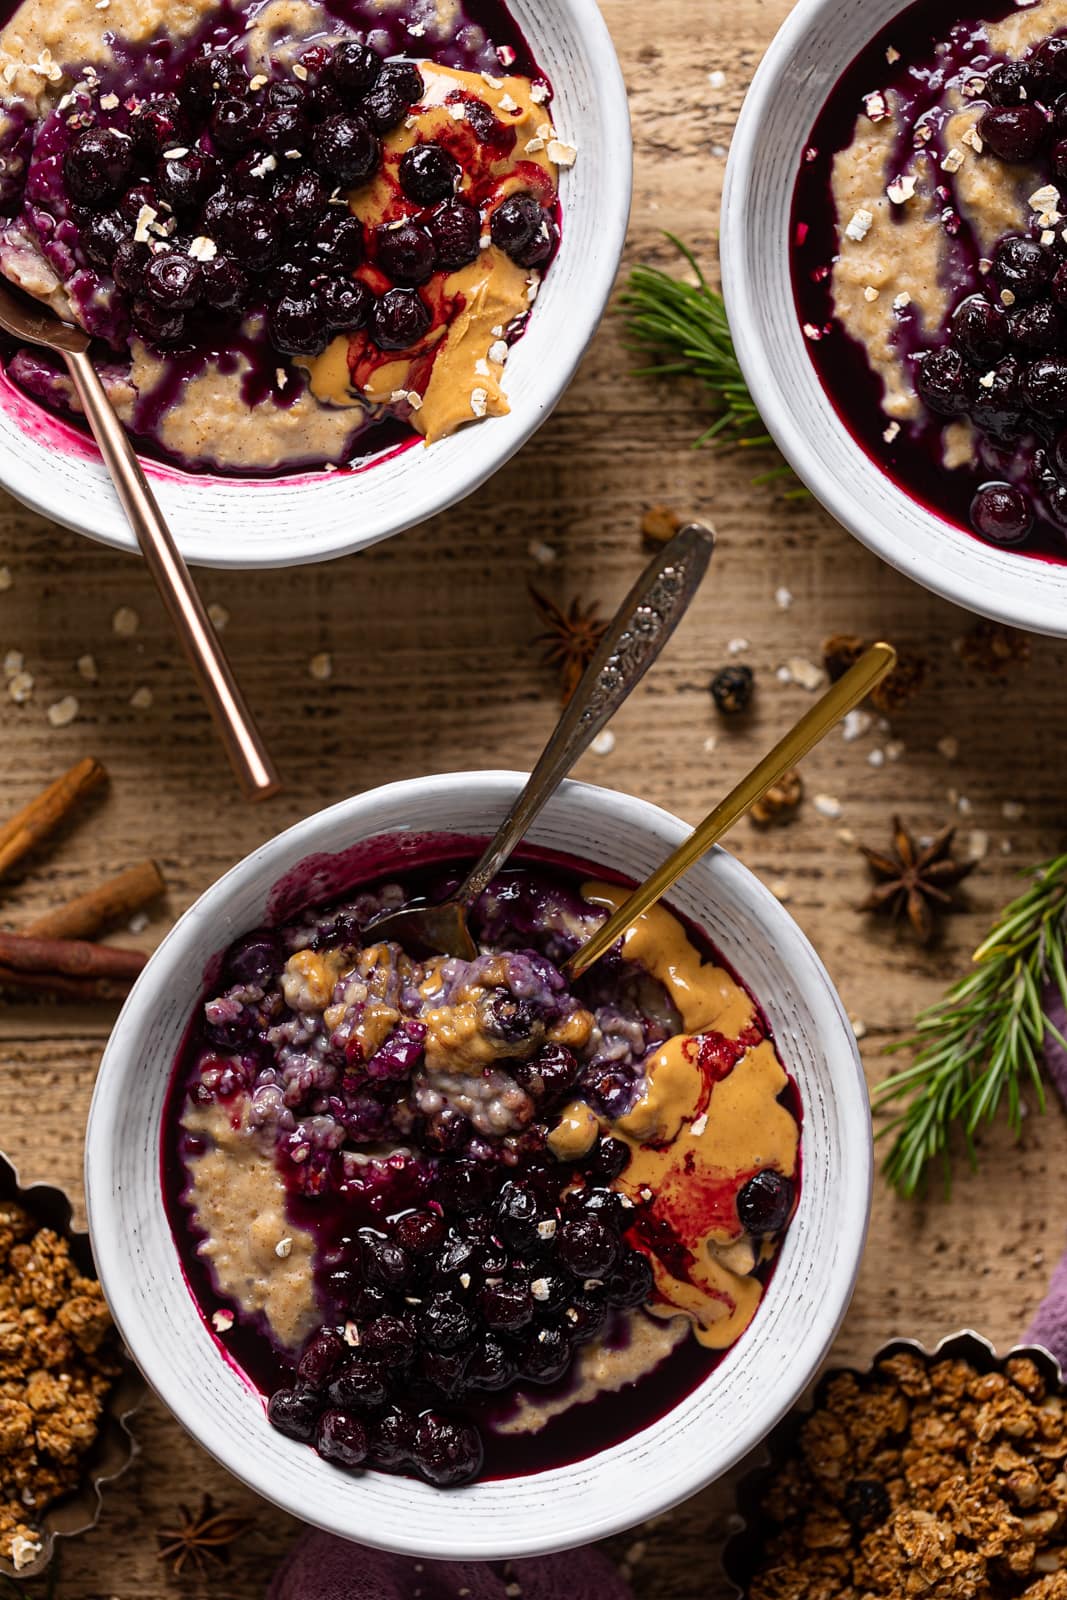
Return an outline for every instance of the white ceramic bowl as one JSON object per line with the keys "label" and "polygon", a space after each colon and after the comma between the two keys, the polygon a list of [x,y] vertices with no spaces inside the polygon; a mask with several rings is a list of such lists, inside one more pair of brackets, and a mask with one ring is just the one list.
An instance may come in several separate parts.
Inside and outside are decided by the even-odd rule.
{"label": "white ceramic bowl", "polygon": [[[160,1129],[166,1087],[211,957],[262,921],[273,884],[311,857],[305,885],[312,896],[344,887],[331,857],[373,837],[402,831],[488,835],[502,818],[524,779],[511,773],[460,774],[394,784],[342,803],[297,825],[238,864],[188,911],[155,954],[123,1009],[100,1066],[87,1132],[86,1184],[92,1241],[101,1281],[124,1338],[151,1385],[193,1436],[248,1486],[303,1519],[340,1536],[427,1557],[501,1559],[565,1548],[629,1527],[687,1497],[739,1461],[793,1404],[820,1365],[849,1302],[865,1237],[872,1161],[868,1098],[852,1031],[824,968],[789,914],[743,865],[717,848],[676,888],[671,902],[705,929],[761,1002],[803,1101],[803,1178],[799,1205],[763,1304],[751,1327],[702,1385],[658,1423],[611,1449],[571,1466],[448,1492],[385,1473],[349,1478],[268,1426],[262,1399],[220,1354],[189,1293],[166,1217],[160,1183]],[[569,782],[529,832],[531,842],[642,878],[688,833],[684,823],[643,801]]]}
{"label": "white ceramic bowl", "polygon": [[[630,206],[632,151],[627,95],[613,45],[595,0],[509,0],[509,8],[554,88],[551,116],[562,138],[578,147],[578,163],[561,174],[562,243],[536,303],[527,332],[510,355],[504,385],[512,412],[467,427],[428,448],[420,443],[355,473],[301,474],[278,480],[239,480],[191,474],[148,460],[143,463],[186,560],[208,566],[245,568],[283,566],[324,560],[357,550],[428,519],[469,494],[503,465],[547,418],[569,383],[604,311],[621,256]],[[80,433],[43,412],[0,373],[0,484],[47,517],[117,548],[134,551],[137,546],[95,449]]]}
{"label": "white ceramic bowl", "polygon": [[800,157],[818,113],[845,70],[871,38],[905,8],[904,0],[798,0],[760,65],[742,109],[732,143],[722,207],[721,258],[724,295],[735,345],[749,390],[772,436],[796,472],[839,522],[886,561],[933,592],[976,612],[1031,631],[1067,637],[1067,568],[983,544],[908,496],[871,460],[837,416],[809,356],[795,305],[790,268],[790,216]]}

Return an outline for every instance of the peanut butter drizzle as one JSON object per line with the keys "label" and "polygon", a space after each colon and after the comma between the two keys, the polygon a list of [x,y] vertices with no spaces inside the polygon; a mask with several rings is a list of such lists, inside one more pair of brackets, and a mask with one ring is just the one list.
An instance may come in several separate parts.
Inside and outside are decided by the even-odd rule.
{"label": "peanut butter drizzle", "polygon": [[[795,1118],[776,1099],[789,1081],[770,1040],[761,1039],[745,1049],[727,1075],[718,1078],[701,1066],[699,1034],[714,1033],[737,1042],[758,1022],[751,998],[725,970],[703,961],[677,918],[660,906],[642,915],[623,938],[623,957],[639,963],[665,986],[688,1031],[667,1041],[646,1063],[646,1089],[629,1113],[610,1125],[610,1132],[630,1145],[631,1161],[617,1185],[644,1218],[665,1226],[686,1256],[686,1278],[677,1277],[657,1255],[651,1257],[659,1300],[647,1308],[665,1319],[683,1313],[692,1321],[697,1339],[708,1348],[725,1349],[744,1331],[758,1307],[764,1286],[751,1275],[757,1256],[736,1215],[736,1191],[755,1172],[769,1165],[792,1177],[796,1170],[799,1132]],[[593,1110],[580,1100],[568,1106],[548,1142],[563,1159],[581,1154]],[[616,909],[626,897],[626,891],[593,882],[582,887],[584,899]]]}
{"label": "peanut butter drizzle", "polygon": [[[445,278],[438,292],[461,307],[447,325],[434,328],[416,350],[376,366],[357,389],[349,368],[350,341],[344,336],[334,339],[321,356],[301,361],[308,371],[311,393],[331,406],[394,406],[394,396],[415,393],[420,404],[410,407],[408,422],[431,443],[481,415],[504,415],[510,408],[501,386],[504,365],[488,355],[510,323],[530,310],[528,287],[532,274],[489,243],[476,261]],[[490,165],[496,199],[530,187],[532,178],[543,193],[556,194],[559,171],[546,153],[550,113],[531,99],[531,81],[514,75],[488,83],[484,77],[426,62],[419,63],[427,89],[412,117],[383,139],[383,168],[372,182],[349,195],[350,208],[369,228],[401,218],[413,209],[396,188],[395,175],[402,154],[415,144],[447,139],[456,127],[446,96],[458,90],[488,103],[500,122],[515,129],[516,141],[513,151]],[[459,194],[471,191],[471,175],[465,171]],[[472,399],[478,390],[484,394],[484,414]],[[432,357],[428,379],[418,376]]]}

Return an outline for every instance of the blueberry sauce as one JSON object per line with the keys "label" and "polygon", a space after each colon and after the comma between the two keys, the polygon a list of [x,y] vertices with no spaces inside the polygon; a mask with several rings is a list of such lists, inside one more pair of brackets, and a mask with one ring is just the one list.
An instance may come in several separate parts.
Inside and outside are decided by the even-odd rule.
{"label": "blueberry sauce", "polygon": [[[1067,494],[1058,449],[1067,409],[1067,329],[1052,281],[1066,259],[1059,221],[1051,232],[1031,216],[1032,230],[1004,236],[987,256],[955,197],[953,160],[945,134],[945,91],[958,90],[961,104],[980,111],[979,144],[961,152],[969,162],[1004,163],[997,178],[1012,192],[1060,181],[1057,164],[1067,159],[1056,130],[1067,123],[1067,79],[1051,55],[1067,42],[1055,37],[1027,51],[1020,66],[992,54],[983,29],[1019,11],[1000,2],[978,18],[959,0],[924,0],[907,8],[872,40],[841,77],[815,123],[797,176],[791,229],[795,296],[811,359],[843,424],[869,456],[906,492],[951,524],[985,542],[1057,564],[1067,559]],[[834,312],[831,269],[838,253],[832,174],[834,156],[851,146],[868,97],[890,92],[897,98],[897,137],[888,163],[892,173],[906,172],[920,150],[937,162],[940,175],[931,202],[941,204],[941,283],[947,292],[948,313],[941,328],[924,329],[914,304],[894,309],[893,349],[905,365],[922,403],[920,418],[892,423],[883,408],[883,385],[861,344],[850,337]],[[942,433],[948,421],[969,417],[975,428],[975,460],[946,470]],[[878,223],[882,228],[902,223],[907,205],[894,203]],[[1035,163],[1032,183],[1022,179],[1020,162]]]}
{"label": "blueberry sauce", "polygon": [[[295,1354],[278,1343],[262,1314],[252,1316],[221,1294],[192,1214],[191,1168],[208,1144],[184,1125],[188,1108],[213,1101],[245,1116],[264,1090],[261,1064],[289,1036],[295,1014],[265,998],[287,952],[331,953],[342,939],[357,949],[362,920],[396,899],[441,898],[457,885],[479,841],[432,835],[395,835],[334,857],[313,857],[276,887],[267,924],[214,960],[205,976],[205,1002],[190,1025],[168,1091],[161,1142],[162,1182],[171,1226],[189,1288],[206,1322],[221,1308],[235,1320],[215,1335],[223,1353],[268,1401],[272,1423],[341,1468],[414,1471],[436,1485],[525,1474],[584,1459],[657,1422],[708,1376],[722,1356],[688,1336],[634,1382],[560,1411],[535,1432],[505,1431],[526,1403],[551,1405],[574,1390],[571,1359],[589,1338],[622,1350],[631,1338],[631,1312],[651,1296],[650,1252],[685,1276],[685,1250],[621,1197],[616,1185],[631,1157],[625,1142],[606,1133],[580,1159],[558,1161],[545,1146],[543,1129],[576,1093],[605,1109],[635,1096],[644,1056],[672,1030],[660,996],[616,953],[564,996],[551,975],[586,934],[590,909],[579,888],[591,878],[622,884],[620,876],[534,849],[495,882],[471,917],[476,938],[498,982],[505,961],[510,987],[483,996],[490,1034],[520,1052],[502,1057],[533,1102],[513,1123],[489,1123],[415,1094],[407,1074],[425,1044],[426,1026],[406,1017],[372,1056],[351,1055],[339,1087],[318,1104],[352,1130],[343,1148],[299,1149],[290,1134],[275,1145],[290,1229],[314,1238],[314,1281],[321,1326]],[[739,1216],[755,1238],[777,1241],[792,1215],[800,1182],[799,1162],[792,1178],[763,1167],[686,1195],[706,1226]],[[710,1031],[686,1040],[686,1053],[708,1088],[727,1077],[748,1047],[770,1035],[756,1006],[750,1024],[736,1041]],[[565,1032],[577,1007],[590,1009],[604,1038],[583,1057],[546,1038],[531,1056],[521,1041],[542,1036],[545,1017]],[[730,970],[697,928],[682,922],[701,958]],[[791,1079],[779,1099],[799,1127],[802,1109]],[[272,1005],[273,1046],[251,1014]],[[777,1255],[768,1249],[752,1275],[768,1282]]]}
{"label": "blueberry sauce", "polygon": [[[222,1],[192,34],[139,43],[109,37],[109,60],[93,71],[63,61],[77,88],[36,123],[15,100],[2,106],[0,206],[16,253],[26,229],[93,336],[97,366],[119,378],[132,330],[160,360],[161,374],[132,397],[127,425],[141,448],[187,469],[262,477],[359,464],[418,439],[410,420],[439,348],[433,337],[463,311],[462,294],[444,292],[447,276],[479,258],[483,232],[502,211],[493,239],[518,266],[545,269],[559,243],[559,205],[535,160],[512,162],[509,190],[500,190],[499,160],[515,151],[516,137],[477,94],[454,91],[453,120],[434,143],[417,144],[404,163],[387,160],[382,141],[425,95],[419,60],[500,83],[487,70],[545,82],[503,0],[472,0],[461,7],[451,39],[427,50],[407,9],[383,15],[373,0],[335,0],[321,8],[340,43],[276,37],[266,71],[251,77],[240,52],[258,6]],[[416,403],[354,407],[342,461],[293,452],[275,469],[202,457],[167,446],[161,428],[190,382],[214,366],[224,375],[239,372],[242,405],[286,411],[309,395],[303,365],[339,336],[349,340],[348,367],[357,390],[400,353],[413,352],[408,384]],[[49,356],[3,346],[8,375],[45,407],[69,420],[69,384]],[[343,195],[375,181],[384,195],[383,222],[376,227],[351,212]],[[523,334],[526,311],[501,332],[506,345]],[[8,0],[0,20],[10,21],[19,8]],[[512,215],[521,201],[526,225]]]}

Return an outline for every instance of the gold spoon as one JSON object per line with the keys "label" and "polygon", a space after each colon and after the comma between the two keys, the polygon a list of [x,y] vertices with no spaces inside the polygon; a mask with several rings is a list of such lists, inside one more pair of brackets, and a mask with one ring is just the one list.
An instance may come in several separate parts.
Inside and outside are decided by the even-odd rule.
{"label": "gold spoon", "polygon": [[577,760],[651,667],[684,615],[713,555],[715,541],[714,531],[697,523],[684,527],[648,565],[619,608],[525,786],[482,855],[455,893],[442,904],[410,907],[379,917],[364,930],[363,940],[393,940],[408,948],[474,959],[478,952],[467,922],[467,911],[518,846],[531,824]]}
{"label": "gold spoon", "polygon": [[214,721],[232,768],[247,799],[258,800],[278,792],[280,779],[235,679],[212,624],[130,442],[88,354],[90,338],[82,329],[58,319],[51,311],[29,300],[23,301],[0,284],[0,328],[20,341],[49,349],[63,358],[106,466]]}
{"label": "gold spoon", "polygon": [[801,759],[893,669],[897,652],[885,642],[872,645],[854,666],[811,707],[787,735],[735,787],[679,847],[565,963],[564,972],[573,981],[597,962],[642,914],[658,902],[674,883],[716,843],[776,781]]}

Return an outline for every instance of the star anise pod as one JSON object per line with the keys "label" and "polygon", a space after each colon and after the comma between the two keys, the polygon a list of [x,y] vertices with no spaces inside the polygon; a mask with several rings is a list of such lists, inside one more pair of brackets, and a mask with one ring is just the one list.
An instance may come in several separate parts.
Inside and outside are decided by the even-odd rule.
{"label": "star anise pod", "polygon": [[608,624],[598,616],[596,601],[586,607],[576,598],[565,612],[531,584],[528,588],[533,605],[546,630],[533,641],[544,646],[543,661],[559,673],[562,703],[566,704],[572,696],[606,632]]}
{"label": "star anise pod", "polygon": [[229,1558],[229,1546],[254,1525],[252,1519],[237,1515],[225,1508],[217,1510],[210,1495],[205,1493],[198,1511],[193,1515],[185,1505],[179,1505],[180,1522],[176,1527],[160,1529],[156,1536],[159,1543],[158,1560],[169,1562],[174,1575],[179,1575],[187,1568],[198,1573],[205,1573],[211,1566],[225,1564]]}
{"label": "star anise pod", "polygon": [[859,909],[889,914],[895,919],[905,913],[919,941],[926,945],[934,935],[936,913],[960,907],[951,891],[975,869],[977,861],[960,863],[952,858],[951,850],[956,828],[946,826],[924,847],[920,847],[895,816],[892,825],[893,837],[889,852],[880,852],[864,846],[859,847],[877,881],[870,895]]}

